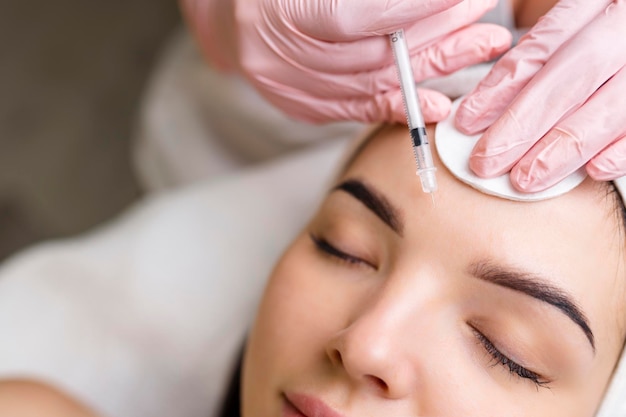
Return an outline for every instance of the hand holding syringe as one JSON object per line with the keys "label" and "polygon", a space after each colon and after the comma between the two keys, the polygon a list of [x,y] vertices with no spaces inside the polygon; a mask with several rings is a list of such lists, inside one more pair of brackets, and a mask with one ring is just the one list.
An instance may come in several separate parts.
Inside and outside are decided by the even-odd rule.
{"label": "hand holding syringe", "polygon": [[420,178],[422,186],[424,192],[431,194],[437,190],[437,183],[435,175],[436,168],[434,166],[423,115],[420,107],[412,69],[408,47],[405,39],[403,30],[399,30],[390,35],[391,44],[394,54],[401,89],[406,112],[408,125],[413,144],[413,148],[417,166],[417,174]]}

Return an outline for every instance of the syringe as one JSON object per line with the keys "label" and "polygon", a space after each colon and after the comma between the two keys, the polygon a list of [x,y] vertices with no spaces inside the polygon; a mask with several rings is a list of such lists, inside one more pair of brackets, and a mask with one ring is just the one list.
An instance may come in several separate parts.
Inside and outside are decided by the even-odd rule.
{"label": "syringe", "polygon": [[413,148],[417,167],[417,174],[420,178],[423,191],[427,193],[434,193],[437,189],[437,183],[435,173],[436,169],[434,166],[430,146],[428,139],[424,120],[419,103],[418,96],[411,64],[409,51],[403,30],[399,30],[390,35],[391,44],[395,59],[396,66],[407,117],[408,125],[413,144]]}

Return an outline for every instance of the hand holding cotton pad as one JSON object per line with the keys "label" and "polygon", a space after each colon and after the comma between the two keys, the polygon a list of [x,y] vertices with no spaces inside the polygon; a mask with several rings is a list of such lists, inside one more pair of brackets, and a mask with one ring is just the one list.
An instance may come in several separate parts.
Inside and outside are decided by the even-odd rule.
{"label": "hand holding cotton pad", "polygon": [[[511,185],[508,172],[500,177],[486,179],[479,177],[472,172],[469,166],[469,158],[474,146],[481,136],[480,134],[469,136],[457,131],[454,124],[455,115],[462,99],[457,99],[452,105],[451,113],[448,118],[437,125],[435,137],[435,143],[440,159],[453,175],[461,181],[484,193],[511,200],[528,202],[548,199],[564,194],[578,186],[586,177],[584,166],[552,187],[540,192],[532,193],[523,193],[517,190]],[[626,349],[625,349],[617,366],[602,404],[596,415],[598,417],[607,417],[626,416],[626,401],[623,394],[626,390]],[[622,199],[626,200],[626,177],[622,177],[613,181]]]}
{"label": "hand holding cotton pad", "polygon": [[552,187],[540,192],[526,193],[516,190],[511,184],[508,173],[494,178],[482,178],[473,173],[469,166],[470,155],[481,134],[469,136],[458,131],[454,124],[455,115],[462,99],[460,98],[453,103],[451,112],[447,119],[439,123],[436,128],[435,141],[439,156],[444,165],[449,169],[451,173],[461,181],[486,194],[517,201],[537,201],[552,198],[564,194],[578,186],[587,176],[583,167]]}

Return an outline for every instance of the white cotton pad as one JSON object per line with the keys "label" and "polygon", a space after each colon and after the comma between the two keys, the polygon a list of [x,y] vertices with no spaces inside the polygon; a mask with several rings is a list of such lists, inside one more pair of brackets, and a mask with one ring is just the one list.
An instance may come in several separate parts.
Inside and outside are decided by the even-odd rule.
{"label": "white cotton pad", "polygon": [[580,184],[587,176],[583,167],[554,186],[544,191],[532,193],[524,193],[517,190],[511,185],[508,173],[499,177],[486,179],[479,177],[472,172],[469,166],[469,159],[471,152],[481,135],[468,136],[458,131],[454,125],[454,117],[462,99],[461,97],[453,103],[451,113],[447,119],[439,123],[436,128],[435,141],[440,159],[453,175],[463,182],[484,193],[511,200],[520,201],[537,201],[552,198],[566,193]]}

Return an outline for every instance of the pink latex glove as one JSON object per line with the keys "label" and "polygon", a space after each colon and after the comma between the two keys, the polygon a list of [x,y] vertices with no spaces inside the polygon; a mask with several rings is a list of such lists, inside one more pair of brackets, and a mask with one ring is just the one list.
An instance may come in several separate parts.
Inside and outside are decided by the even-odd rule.
{"label": "pink latex glove", "polygon": [[511,170],[510,177],[512,185],[521,191],[532,192],[546,189],[586,164],[588,175],[597,180],[610,180],[626,174],[626,0],[560,0],[552,10],[545,15],[525,37],[495,65],[492,71],[464,101],[457,112],[456,121],[457,127],[466,133],[475,134],[489,127],[477,144],[470,159],[470,166],[478,176],[489,177],[501,175]]}
{"label": "pink latex glove", "polygon": [[[496,25],[470,24],[495,5],[498,0],[272,0],[232,0],[235,13],[220,20],[230,22],[234,35],[231,50],[237,49],[238,55],[233,59],[225,58],[227,48],[216,43],[219,36],[228,41],[225,24],[217,22],[223,29],[211,35],[210,23],[211,3],[222,0],[184,0],[187,13],[206,52],[213,55],[218,63],[237,67],[268,100],[293,117],[312,122],[346,120],[406,122],[388,35],[399,28],[405,28],[417,80],[444,75],[470,65],[490,59],[504,52],[510,46],[510,33]],[[426,121],[439,121],[449,113],[450,100],[436,91],[420,90],[420,97]]]}

